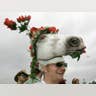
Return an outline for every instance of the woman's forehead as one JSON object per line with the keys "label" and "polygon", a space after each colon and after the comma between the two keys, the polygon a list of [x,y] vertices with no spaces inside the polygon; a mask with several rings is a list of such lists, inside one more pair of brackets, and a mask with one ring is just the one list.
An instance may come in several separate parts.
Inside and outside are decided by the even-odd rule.
{"label": "woman's forehead", "polygon": [[50,64],[51,65],[55,64],[60,63],[64,64],[64,62],[59,62]]}

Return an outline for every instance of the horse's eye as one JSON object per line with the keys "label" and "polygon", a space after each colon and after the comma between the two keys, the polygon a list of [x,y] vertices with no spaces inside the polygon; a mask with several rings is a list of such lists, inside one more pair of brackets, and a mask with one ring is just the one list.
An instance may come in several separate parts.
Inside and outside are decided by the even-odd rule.
{"label": "horse's eye", "polygon": [[69,39],[68,42],[69,46],[74,47],[78,47],[80,45],[80,41],[79,38],[75,37],[73,37]]}
{"label": "horse's eye", "polygon": [[41,41],[43,39],[47,36],[45,35],[41,35],[40,38]]}

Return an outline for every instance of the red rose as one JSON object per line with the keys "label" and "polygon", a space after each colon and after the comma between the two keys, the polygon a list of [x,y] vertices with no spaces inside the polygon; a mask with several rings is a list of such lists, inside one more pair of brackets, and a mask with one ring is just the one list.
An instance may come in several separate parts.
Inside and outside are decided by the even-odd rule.
{"label": "red rose", "polygon": [[38,31],[38,28],[34,27],[33,26],[30,30],[30,32],[34,32]]}
{"label": "red rose", "polygon": [[32,45],[31,46],[30,44],[29,49],[32,50]]}
{"label": "red rose", "polygon": [[7,17],[4,22],[5,25],[12,30],[16,30],[17,29],[16,24],[17,23],[12,20],[9,20]]}
{"label": "red rose", "polygon": [[44,30],[45,29],[42,25],[39,29],[38,27],[38,30]]}
{"label": "red rose", "polygon": [[19,16],[17,19],[18,22],[25,22],[23,21],[27,20],[29,21],[31,18],[31,16],[29,15],[27,16]]}
{"label": "red rose", "polygon": [[18,20],[16,21],[21,22],[21,19],[19,18],[16,19]]}
{"label": "red rose", "polygon": [[50,27],[47,29],[51,32],[56,32],[56,28],[54,27]]}
{"label": "red rose", "polygon": [[25,21],[25,17],[23,16],[19,16],[17,19],[18,22],[24,22]]}
{"label": "red rose", "polygon": [[25,21],[25,17],[24,16],[20,16],[21,21],[24,22]]}
{"label": "red rose", "polygon": [[31,16],[29,15],[24,17],[26,18],[25,19],[29,21],[31,18]]}

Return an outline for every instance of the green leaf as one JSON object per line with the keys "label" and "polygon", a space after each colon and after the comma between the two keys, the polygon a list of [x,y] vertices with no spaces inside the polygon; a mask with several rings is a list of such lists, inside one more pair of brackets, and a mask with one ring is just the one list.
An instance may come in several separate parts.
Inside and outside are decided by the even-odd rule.
{"label": "green leaf", "polygon": [[27,30],[27,26],[26,25],[22,25],[20,26],[19,27],[20,33],[26,30]]}
{"label": "green leaf", "polygon": [[81,52],[77,51],[79,52],[74,52],[69,55],[73,58],[77,58],[77,61],[79,61]]}

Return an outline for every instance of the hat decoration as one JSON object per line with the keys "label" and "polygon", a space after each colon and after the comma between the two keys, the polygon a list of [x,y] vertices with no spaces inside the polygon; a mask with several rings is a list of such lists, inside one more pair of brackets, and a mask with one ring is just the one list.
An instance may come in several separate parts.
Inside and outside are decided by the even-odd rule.
{"label": "hat decoration", "polygon": [[35,69],[38,65],[37,57],[37,53],[36,49],[37,49],[36,43],[39,41],[37,40],[44,39],[45,35],[43,34],[55,34],[60,30],[56,29],[57,28],[53,26],[49,27],[45,27],[41,26],[40,28],[34,27],[29,28],[29,26],[28,26],[31,19],[31,16],[29,15],[27,16],[20,16],[15,20],[17,21],[10,20],[9,18],[5,18],[4,25],[8,26],[6,27],[13,31],[17,31],[18,29],[19,33],[27,32],[26,33],[31,41],[31,45],[29,47],[31,54],[32,60],[30,68],[31,66],[31,72],[30,77],[34,80],[36,78],[35,73]]}

